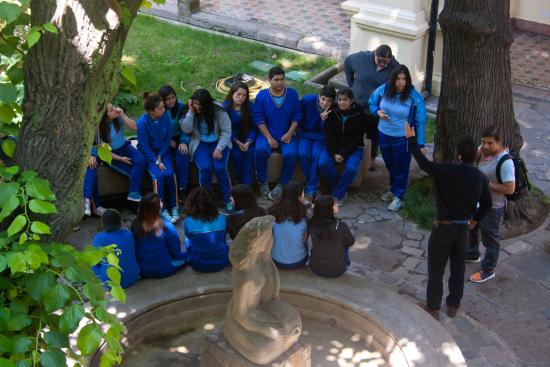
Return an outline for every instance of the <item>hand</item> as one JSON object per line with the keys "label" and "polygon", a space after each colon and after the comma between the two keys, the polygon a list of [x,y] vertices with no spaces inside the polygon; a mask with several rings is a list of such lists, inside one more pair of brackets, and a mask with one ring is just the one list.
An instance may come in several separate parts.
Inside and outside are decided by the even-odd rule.
{"label": "hand", "polygon": [[330,107],[326,107],[328,108],[324,110],[320,115],[321,118],[324,123],[328,117],[328,116],[330,113],[331,112]]}
{"label": "hand", "polygon": [[428,149],[425,147],[421,148],[420,149],[420,150],[424,156],[425,155],[428,153]]}
{"label": "hand", "polygon": [[222,158],[222,154],[221,150],[217,149],[215,149],[212,155],[213,158],[217,160],[223,159]]}
{"label": "hand", "polygon": [[389,119],[389,117],[385,112],[384,110],[380,110],[377,112],[377,116],[382,119],[387,120]]}
{"label": "hand", "polygon": [[281,137],[281,142],[285,144],[289,144],[292,138],[293,134],[290,131],[286,133]]}
{"label": "hand", "polygon": [[119,107],[116,107],[115,110],[117,114],[117,117],[123,116],[125,115],[123,110]]}
{"label": "hand", "polygon": [[273,149],[277,149],[278,147],[278,143],[275,139],[271,138],[267,140],[269,141],[268,142],[271,148]]}
{"label": "hand", "polygon": [[195,113],[195,111],[192,100],[191,98],[188,102],[189,111],[192,113]]}
{"label": "hand", "polygon": [[411,127],[408,122],[405,122],[405,135],[407,139],[410,138],[415,137],[415,132],[414,127]]}
{"label": "hand", "polygon": [[344,160],[344,158],[339,154],[335,154],[334,156],[334,160],[338,163],[342,163]]}
{"label": "hand", "polygon": [[180,143],[178,147],[179,152],[183,155],[187,155],[189,151],[188,149],[188,145],[184,143]]}
{"label": "hand", "polygon": [[477,226],[478,222],[475,220],[469,220],[468,225],[469,229],[471,230]]}
{"label": "hand", "polygon": [[238,147],[242,152],[246,152],[248,149],[248,145],[246,144],[244,144],[237,140],[236,143]]}
{"label": "hand", "polygon": [[163,173],[166,169],[166,168],[162,162],[160,163],[159,163],[158,167]]}
{"label": "hand", "polygon": [[245,151],[248,151],[249,147],[250,147],[251,141],[246,141],[246,143],[242,145],[245,147]]}
{"label": "hand", "polygon": [[176,148],[177,146],[177,145],[176,141],[172,140],[171,139],[170,144],[171,148]]}
{"label": "hand", "polygon": [[98,168],[97,167],[97,158],[94,156],[90,156],[89,160],[88,161],[88,167],[92,169]]}
{"label": "hand", "polygon": [[131,165],[132,163],[132,162],[131,158],[127,157],[120,157],[119,160],[120,161],[126,164]]}

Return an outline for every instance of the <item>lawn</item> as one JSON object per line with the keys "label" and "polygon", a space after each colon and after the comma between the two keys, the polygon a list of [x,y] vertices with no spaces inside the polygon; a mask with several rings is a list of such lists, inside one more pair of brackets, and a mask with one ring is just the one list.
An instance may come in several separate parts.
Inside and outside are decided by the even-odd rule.
{"label": "lawn", "polygon": [[[136,94],[141,95],[144,91],[155,92],[163,85],[170,84],[175,88],[179,99],[187,100],[196,88],[207,88],[217,100],[225,97],[215,90],[215,81],[243,71],[267,81],[266,75],[248,66],[252,61],[259,60],[281,65],[288,71],[301,70],[309,72],[311,77],[335,64],[336,60],[331,58],[301,54],[273,48],[257,43],[174,25],[160,21],[148,16],[139,15],[133,23],[123,53],[123,63],[138,65]],[[301,96],[305,93],[315,93],[314,89],[297,82],[288,81],[290,85],[298,90]],[[129,115],[135,117],[142,113],[141,103],[129,107]]]}

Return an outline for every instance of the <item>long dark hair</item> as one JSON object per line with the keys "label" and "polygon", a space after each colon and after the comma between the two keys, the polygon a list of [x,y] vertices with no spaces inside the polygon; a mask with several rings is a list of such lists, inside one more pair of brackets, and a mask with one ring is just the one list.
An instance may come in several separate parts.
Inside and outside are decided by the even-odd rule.
{"label": "long dark hair", "polygon": [[98,127],[101,141],[108,143],[110,143],[110,134],[109,124],[112,122],[114,125],[115,129],[117,133],[120,131],[121,125],[118,118],[116,118],[112,120],[108,117],[108,112],[109,108],[107,108],[103,114]]}
{"label": "long dark hair", "polygon": [[160,104],[161,103],[163,103],[163,98],[157,93],[153,93],[145,92],[143,95],[144,99],[144,103],[143,105],[146,112],[150,112],[155,110]]}
{"label": "long dark hair", "polygon": [[336,220],[334,213],[333,207],[335,202],[333,197],[329,195],[320,195],[315,201],[314,210],[313,215],[308,224],[308,228],[309,232],[315,235],[320,238],[329,238],[331,235],[332,227],[327,225],[327,221],[332,221]]}
{"label": "long dark hair", "polygon": [[252,119],[251,114],[249,94],[249,88],[247,84],[241,81],[233,83],[225,98],[226,101],[229,101],[231,107],[233,108],[233,94],[242,88],[246,91],[246,97],[241,107],[240,129],[238,137],[242,141],[246,140],[250,129]]}
{"label": "long dark hair", "polygon": [[166,108],[166,100],[169,96],[173,94],[174,95],[176,99],[176,103],[175,104],[172,108],[168,109],[170,112],[170,117],[173,119],[179,118],[178,113],[182,111],[178,111],[178,101],[176,92],[173,87],[169,85],[165,85],[160,88],[158,93],[162,98],[164,102]]}
{"label": "long dark hair", "polygon": [[186,211],[188,216],[201,221],[206,222],[212,222],[219,214],[215,204],[214,199],[209,189],[205,187],[197,187],[191,191],[187,198],[185,203]]}
{"label": "long dark hair", "polygon": [[154,232],[159,233],[164,227],[162,219],[160,216],[161,203],[160,198],[157,193],[151,192],[143,196],[139,205],[137,215],[131,225],[131,229],[136,239]]}
{"label": "long dark hair", "polygon": [[386,87],[385,93],[385,97],[391,99],[395,99],[397,95],[396,88],[395,84],[399,74],[405,74],[406,84],[404,89],[400,96],[400,100],[402,103],[406,102],[409,97],[410,93],[413,88],[411,76],[408,68],[404,65],[399,65],[392,73],[391,78]]}
{"label": "long dark hair", "polygon": [[307,209],[300,199],[300,198],[304,190],[302,183],[292,182],[283,188],[283,192],[279,200],[277,201],[267,210],[268,214],[273,215],[277,223],[281,223],[286,220],[290,220],[297,224],[306,217],[306,213]]}
{"label": "long dark hair", "polygon": [[244,223],[246,223],[255,217],[265,215],[266,211],[261,207],[257,203],[256,197],[251,187],[247,185],[242,184],[238,184],[233,186],[231,190],[231,195],[233,198],[235,205],[235,210],[244,210],[242,221]]}
{"label": "long dark hair", "polygon": [[194,128],[199,131],[200,121],[203,117],[207,124],[209,134],[214,131],[214,125],[216,113],[216,105],[214,104],[214,100],[208,90],[204,89],[197,89],[190,98],[193,100],[197,100],[201,106],[201,110],[200,114],[195,114],[194,119]]}

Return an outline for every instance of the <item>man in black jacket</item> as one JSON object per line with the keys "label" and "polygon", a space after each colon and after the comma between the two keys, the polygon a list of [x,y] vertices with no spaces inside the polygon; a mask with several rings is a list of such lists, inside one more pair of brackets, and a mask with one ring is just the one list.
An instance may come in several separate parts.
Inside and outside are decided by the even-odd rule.
{"label": "man in black jacket", "polygon": [[439,312],[443,291],[443,277],[447,261],[450,260],[449,294],[446,299],[447,309],[447,315],[453,317],[457,315],[464,288],[465,260],[469,231],[491,208],[492,202],[487,177],[473,165],[478,150],[472,137],[461,137],[457,144],[458,157],[461,163],[435,163],[428,160],[421,152],[417,145],[414,129],[407,124],[405,126],[409,147],[420,168],[431,175],[434,179],[437,193],[437,214],[428,243],[428,270],[427,303],[423,308],[435,318],[439,320]]}

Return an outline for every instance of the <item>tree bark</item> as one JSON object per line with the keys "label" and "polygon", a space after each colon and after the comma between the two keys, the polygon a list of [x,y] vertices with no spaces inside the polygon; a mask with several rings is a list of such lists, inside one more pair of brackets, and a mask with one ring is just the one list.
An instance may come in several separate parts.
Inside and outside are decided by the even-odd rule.
{"label": "tree bark", "polygon": [[[510,48],[513,38],[509,12],[510,0],[446,0],[439,21],[443,35],[443,57],[441,93],[438,106],[434,158],[438,161],[451,161],[457,159],[456,142],[461,135],[472,135],[477,141],[480,137],[480,130],[492,125],[499,126],[503,134],[503,144],[509,148],[512,153],[518,153],[524,144],[519,125],[516,121],[513,106],[510,60]],[[547,209],[540,198],[527,191],[523,200],[511,202],[505,220],[504,235],[509,237],[530,231],[544,220]]]}
{"label": "tree bark", "polygon": [[56,204],[59,214],[51,217],[50,224],[55,239],[62,240],[83,215],[82,181],[94,134],[102,112],[116,91],[118,83],[118,69],[123,48],[131,22],[135,18],[141,0],[31,0],[31,25],[40,25],[50,22],[58,26],[59,34],[45,32],[39,42],[29,50],[25,62],[25,76],[24,117],[14,161],[23,169],[36,171],[49,180],[57,199]]}

